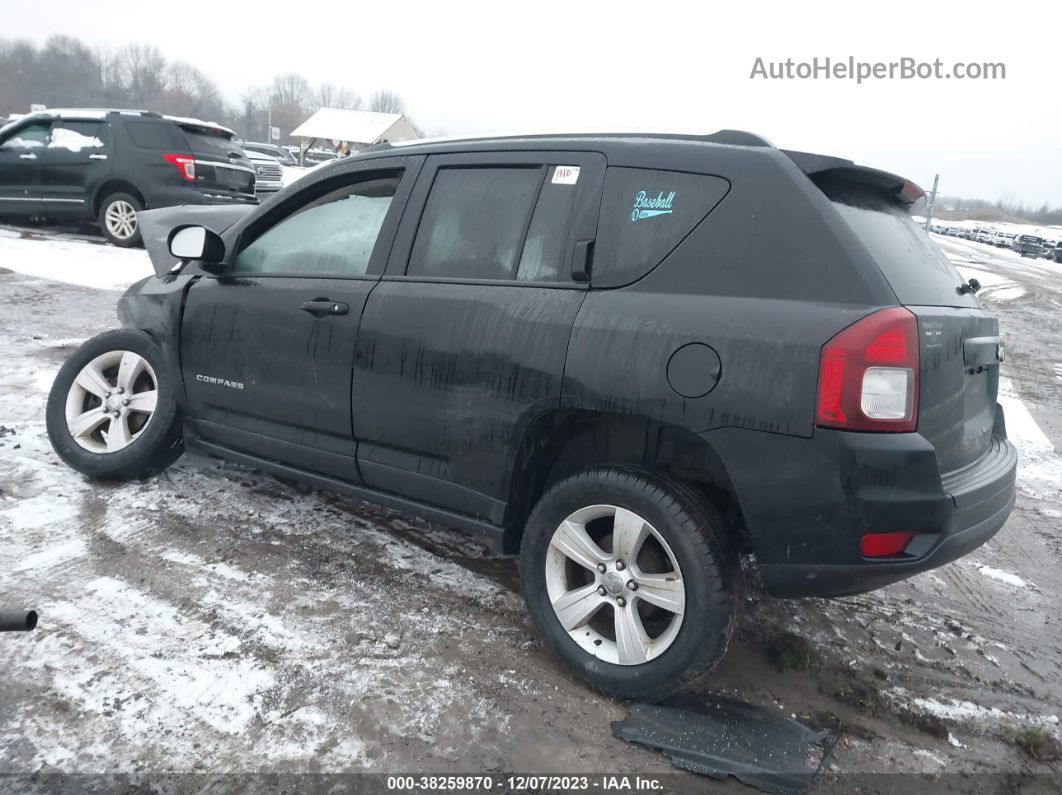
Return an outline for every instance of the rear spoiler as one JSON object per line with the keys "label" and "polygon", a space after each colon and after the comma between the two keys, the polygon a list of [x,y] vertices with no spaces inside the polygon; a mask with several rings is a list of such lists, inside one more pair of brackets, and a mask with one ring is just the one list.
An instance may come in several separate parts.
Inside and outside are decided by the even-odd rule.
{"label": "rear spoiler", "polygon": [[246,203],[230,205],[181,205],[137,212],[137,218],[144,244],[156,275],[160,278],[171,271],[180,261],[169,252],[169,237],[172,230],[178,226],[193,225],[203,226],[219,235],[258,206]]}
{"label": "rear spoiler", "polygon": [[825,183],[845,183],[861,185],[872,189],[895,201],[908,205],[912,204],[925,195],[925,191],[916,184],[892,173],[857,165],[853,161],[834,157],[787,150],[782,151],[820,188]]}

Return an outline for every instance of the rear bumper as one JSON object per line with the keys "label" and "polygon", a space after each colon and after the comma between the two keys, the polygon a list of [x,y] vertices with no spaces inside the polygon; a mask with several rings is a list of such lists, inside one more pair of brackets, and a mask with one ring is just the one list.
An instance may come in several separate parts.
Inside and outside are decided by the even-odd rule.
{"label": "rear bumper", "polygon": [[[1014,506],[1017,451],[1005,436],[1001,410],[997,410],[997,429],[988,452],[978,461],[956,472],[940,476],[933,447],[919,434],[866,434],[817,430],[813,439],[774,437],[752,454],[746,438],[743,453],[726,441],[720,452],[732,477],[767,592],[776,597],[837,596],[870,591],[955,560],[982,545],[1000,530]],[[860,543],[864,533],[915,532],[902,557],[871,559],[862,557]],[[772,478],[761,474],[764,461],[784,461]]]}

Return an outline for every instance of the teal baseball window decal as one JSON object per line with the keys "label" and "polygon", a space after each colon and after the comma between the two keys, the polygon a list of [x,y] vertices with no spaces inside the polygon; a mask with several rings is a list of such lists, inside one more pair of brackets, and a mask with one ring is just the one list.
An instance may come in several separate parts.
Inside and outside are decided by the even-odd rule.
{"label": "teal baseball window decal", "polygon": [[646,190],[639,190],[635,196],[631,218],[632,222],[644,219],[672,213],[672,207],[676,194],[675,190],[666,194],[660,190],[654,198]]}

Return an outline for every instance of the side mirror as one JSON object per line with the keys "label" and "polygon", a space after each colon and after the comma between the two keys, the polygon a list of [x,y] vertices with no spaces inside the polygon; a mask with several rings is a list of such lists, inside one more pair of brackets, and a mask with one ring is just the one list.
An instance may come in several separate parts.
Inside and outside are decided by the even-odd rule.
{"label": "side mirror", "polygon": [[218,268],[209,266],[221,263],[225,253],[225,246],[220,236],[205,227],[190,225],[175,228],[170,234],[168,241],[169,250],[172,256],[180,260],[199,260],[207,272],[215,272]]}

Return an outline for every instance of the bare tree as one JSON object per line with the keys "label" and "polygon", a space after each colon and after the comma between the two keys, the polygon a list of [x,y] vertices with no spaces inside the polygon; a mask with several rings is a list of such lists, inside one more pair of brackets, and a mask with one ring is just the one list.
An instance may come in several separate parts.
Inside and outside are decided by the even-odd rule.
{"label": "bare tree", "polygon": [[387,113],[405,113],[405,103],[401,96],[396,92],[386,89],[380,89],[373,93],[369,101],[369,109],[373,111]]}
{"label": "bare tree", "polygon": [[274,77],[270,90],[270,101],[275,104],[294,106],[300,108],[307,108],[310,96],[310,87],[308,81],[303,77],[295,73],[287,73]]}
{"label": "bare tree", "polygon": [[166,67],[166,60],[154,45],[129,45],[121,50],[118,55],[123,74],[123,80],[129,102],[138,108],[149,108],[160,100],[165,87],[164,74]]}
{"label": "bare tree", "polygon": [[307,110],[314,111],[324,107],[353,110],[359,110],[362,105],[362,99],[360,95],[345,86],[338,86],[328,82],[319,84],[311,91]]}

